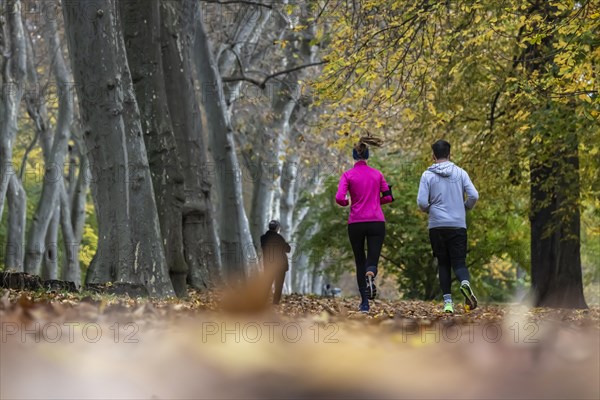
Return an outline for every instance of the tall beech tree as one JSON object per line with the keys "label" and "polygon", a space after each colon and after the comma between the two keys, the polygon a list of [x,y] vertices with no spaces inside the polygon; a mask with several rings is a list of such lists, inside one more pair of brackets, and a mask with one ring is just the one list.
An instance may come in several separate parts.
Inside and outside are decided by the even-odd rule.
{"label": "tall beech tree", "polygon": [[[236,9],[238,17],[226,32],[216,31],[211,34],[217,37],[216,56],[224,98],[228,112],[224,119],[232,131],[233,143],[241,153],[244,166],[250,172],[252,179],[235,179],[243,184],[243,189],[251,192],[251,204],[247,202],[250,230],[255,247],[260,251],[259,237],[263,233],[269,219],[281,217],[280,208],[282,192],[287,192],[287,184],[290,180],[281,181],[283,166],[287,159],[296,157],[296,152],[301,148],[300,135],[297,131],[290,137],[291,125],[296,113],[306,114],[307,102],[301,92],[305,79],[316,71],[314,59],[316,47],[314,37],[316,24],[310,17],[318,14],[314,9],[315,3],[285,6],[282,12],[255,4],[242,4]],[[286,199],[285,220],[290,226],[284,226],[286,237],[292,239],[292,226],[293,207],[289,207],[290,196]],[[208,93],[218,93],[220,88],[207,82]],[[227,207],[236,207],[243,216],[243,202],[239,201]],[[231,189],[232,184],[220,179],[220,183]],[[217,152],[214,142],[210,147],[214,156]],[[211,26],[211,18],[205,18],[207,25]],[[231,216],[230,211],[221,216]],[[294,167],[290,167],[289,172],[293,173]]]}
{"label": "tall beech tree", "polygon": [[[531,263],[532,293],[533,301],[537,306],[587,308],[583,293],[580,245],[580,218],[579,135],[578,130],[582,125],[578,123],[573,100],[564,105],[547,97],[546,101],[532,102],[529,107],[537,123],[530,131],[531,143],[530,175]],[[540,32],[538,41],[529,40],[525,48],[517,59],[530,80],[546,86],[537,76],[554,77],[553,69],[557,67],[554,42],[561,33],[542,25],[556,26],[567,22],[576,11],[560,12],[556,6],[544,1],[535,1],[528,7],[526,16],[534,21],[522,31],[521,36]],[[568,34],[566,40],[574,39]]]}
{"label": "tall beech tree", "polygon": [[25,257],[25,272],[32,274],[40,274],[40,269],[44,254],[46,254],[45,264],[49,265],[46,275],[50,279],[57,279],[57,257],[58,227],[60,215],[60,201],[61,191],[64,191],[63,172],[65,168],[65,160],[67,153],[74,110],[73,105],[74,97],[70,85],[70,75],[63,57],[55,21],[53,18],[47,22],[47,31],[48,52],[52,62],[52,69],[56,79],[59,108],[55,132],[53,137],[47,136],[41,139],[45,142],[45,171],[41,197],[29,228]]}
{"label": "tall beech tree", "polygon": [[95,1],[92,8],[87,2],[63,0],[64,23],[82,118],[83,134],[93,179],[92,186],[98,221],[98,250],[90,264],[86,279],[88,283],[122,282],[145,285],[151,295],[162,296],[173,294],[173,287],[171,283],[165,258],[151,176],[136,98],[127,59],[117,7],[114,0]]}
{"label": "tall beech tree", "polygon": [[227,277],[231,279],[244,279],[251,268],[257,264],[257,256],[250,232],[249,223],[244,207],[242,188],[241,170],[237,155],[233,129],[226,104],[222,78],[212,51],[210,43],[204,27],[201,7],[193,0],[183,0],[184,6],[197,25],[195,31],[193,55],[202,97],[201,106],[202,114],[206,121],[215,169],[219,202],[220,202],[219,227],[220,248],[222,257],[223,267]]}
{"label": "tall beech tree", "polygon": [[208,161],[204,137],[204,133],[207,127],[200,112],[199,103],[194,83],[193,49],[195,33],[198,28],[196,16],[189,8],[197,6],[191,3],[166,1],[160,3],[161,42],[163,67],[168,107],[170,112],[177,150],[183,169],[185,193],[185,203],[183,209],[183,236],[186,260],[189,268],[189,281],[192,286],[199,288],[207,288],[220,281],[221,258],[211,195],[212,191],[211,175],[215,170]]}
{"label": "tall beech tree", "polygon": [[[73,98],[72,77],[64,61],[57,19],[44,19],[42,26],[37,26],[35,21],[27,21],[32,31],[27,33],[27,89],[24,96],[25,108],[33,124],[34,136],[22,157],[19,179],[24,179],[30,153],[39,141],[47,171],[42,182],[42,194],[40,202],[48,201],[48,197],[53,197],[53,190],[58,191],[54,209],[38,205],[30,228],[28,261],[33,263],[38,269],[40,258],[42,262],[41,275],[47,279],[57,279],[59,270],[59,247],[58,238],[59,226],[62,232],[63,252],[62,279],[73,282],[79,287],[81,276],[79,260],[79,246],[85,221],[85,208],[88,183],[87,164],[85,154],[79,150],[82,146],[77,125],[71,123],[74,111]],[[23,225],[9,223],[9,237],[17,237],[24,230],[25,214],[19,217],[11,215],[10,221],[23,221]],[[41,34],[45,39],[47,51],[45,56],[38,57],[31,37]],[[58,106],[58,116],[52,119],[49,113],[46,96],[56,90]],[[65,168],[63,159],[57,164],[51,163],[53,149],[68,154],[69,165]],[[53,73],[48,82],[41,82],[36,65],[46,65]],[[55,136],[59,139],[64,147],[53,147]],[[39,221],[50,219],[44,236],[44,226]],[[63,169],[68,170],[67,183],[63,177]],[[54,130],[52,120],[60,122]],[[75,142],[75,147],[66,143],[71,139]],[[7,259],[11,256],[11,252],[7,252]],[[81,163],[77,169],[77,162]]]}
{"label": "tall beech tree", "polygon": [[12,162],[12,152],[17,131],[17,125],[19,109],[24,87],[24,81],[26,73],[26,45],[25,36],[21,13],[22,3],[18,0],[1,0],[0,7],[2,14],[0,21],[0,84],[1,88],[0,109],[0,216],[2,215],[7,191],[11,178],[14,173]]}
{"label": "tall beech tree", "polygon": [[162,62],[160,35],[161,30],[159,1],[129,0],[120,0],[120,9],[123,20],[128,22],[123,25],[127,55],[141,115],[141,120],[151,173],[167,264],[169,269],[172,284],[177,295],[183,298],[187,293],[187,283],[188,267],[184,256],[183,233],[183,218],[182,211],[185,201],[183,173],[177,150],[169,109]]}

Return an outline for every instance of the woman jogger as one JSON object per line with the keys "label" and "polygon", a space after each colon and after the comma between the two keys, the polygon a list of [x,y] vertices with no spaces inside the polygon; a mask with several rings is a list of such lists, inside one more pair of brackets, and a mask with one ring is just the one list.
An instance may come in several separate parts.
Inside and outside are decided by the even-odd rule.
{"label": "woman jogger", "polygon": [[[374,281],[377,274],[377,266],[385,235],[385,220],[381,205],[392,202],[393,198],[391,188],[380,171],[367,165],[366,161],[369,157],[369,151],[368,144],[375,145],[381,145],[379,140],[368,137],[363,139],[353,148],[353,157],[356,162],[353,168],[343,173],[340,179],[336,199],[338,205],[351,207],[348,223],[348,233],[355,259],[357,276],[357,282],[361,298],[360,311],[369,312],[369,299],[374,299],[376,295],[376,287]],[[350,195],[350,203],[347,198],[348,191]],[[367,245],[367,251],[365,255],[365,240]]]}

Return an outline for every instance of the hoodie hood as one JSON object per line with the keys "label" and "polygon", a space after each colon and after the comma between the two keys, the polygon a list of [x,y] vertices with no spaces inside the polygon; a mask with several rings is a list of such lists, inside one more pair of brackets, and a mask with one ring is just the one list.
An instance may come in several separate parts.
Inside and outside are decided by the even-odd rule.
{"label": "hoodie hood", "polygon": [[436,163],[429,167],[428,171],[432,172],[438,175],[443,177],[447,177],[451,176],[453,172],[456,168],[456,166],[453,162],[449,161],[447,161],[440,163]]}

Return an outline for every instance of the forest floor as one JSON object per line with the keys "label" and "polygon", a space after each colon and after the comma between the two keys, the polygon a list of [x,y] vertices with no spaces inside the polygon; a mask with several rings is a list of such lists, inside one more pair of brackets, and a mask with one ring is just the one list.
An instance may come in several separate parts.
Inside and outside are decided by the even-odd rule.
{"label": "forest floor", "polygon": [[468,313],[459,305],[454,315],[442,314],[440,302],[408,301],[375,301],[368,315],[357,313],[357,298],[328,298],[298,295],[285,296],[279,306],[266,308],[255,292],[190,292],[190,298],[161,300],[86,293],[30,292],[0,289],[0,319],[2,330],[0,349],[0,398],[312,398],[600,398],[600,307],[592,307],[588,310],[543,309],[514,304],[483,305]]}

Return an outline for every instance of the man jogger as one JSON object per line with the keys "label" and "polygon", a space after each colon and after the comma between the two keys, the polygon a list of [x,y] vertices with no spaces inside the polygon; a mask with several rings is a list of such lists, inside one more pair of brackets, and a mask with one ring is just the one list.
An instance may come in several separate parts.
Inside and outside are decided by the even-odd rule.
{"label": "man jogger", "polygon": [[450,161],[450,145],[447,141],[439,140],[432,145],[434,164],[427,169],[421,177],[417,201],[419,208],[429,214],[429,235],[433,252],[438,261],[439,278],[444,300],[444,311],[450,313],[454,312],[451,294],[451,270],[452,268],[460,284],[461,291],[465,297],[466,308],[473,309],[477,307],[477,300],[471,288],[469,274],[466,264],[467,240],[466,217],[466,211],[473,208],[478,199],[478,193],[466,172]]}

